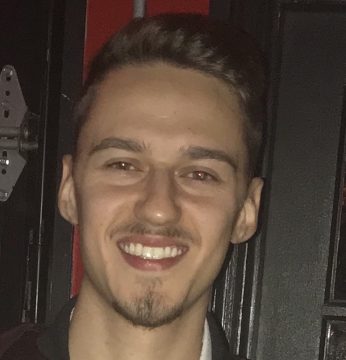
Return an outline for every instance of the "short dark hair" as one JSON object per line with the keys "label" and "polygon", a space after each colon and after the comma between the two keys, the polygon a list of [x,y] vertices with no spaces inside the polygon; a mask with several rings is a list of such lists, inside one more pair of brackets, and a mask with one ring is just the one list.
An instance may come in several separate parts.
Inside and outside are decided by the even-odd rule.
{"label": "short dark hair", "polygon": [[245,115],[245,141],[248,151],[248,165],[249,175],[252,176],[256,170],[261,151],[263,127],[265,120],[265,97],[266,87],[264,63],[262,53],[249,35],[240,30],[200,14],[161,14],[154,17],[135,19],[119,32],[110,38],[93,61],[85,84],[81,99],[76,107],[74,117],[75,122],[74,153],[76,154],[80,132],[88,117],[89,112],[96,94],[97,87],[110,71],[129,65],[145,64],[157,62],[163,62],[182,68],[193,69],[215,77],[225,82],[233,93],[237,95]]}

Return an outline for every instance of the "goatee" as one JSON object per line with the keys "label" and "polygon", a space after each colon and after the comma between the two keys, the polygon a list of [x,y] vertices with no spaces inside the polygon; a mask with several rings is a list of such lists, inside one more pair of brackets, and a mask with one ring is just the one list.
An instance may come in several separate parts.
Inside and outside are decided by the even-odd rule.
{"label": "goatee", "polygon": [[116,300],[113,301],[112,306],[115,311],[135,326],[140,326],[149,329],[153,329],[171,323],[181,315],[183,311],[182,303],[176,306],[169,307],[165,305],[163,299],[158,294],[153,291],[147,291],[145,295],[141,297],[135,298],[131,304],[122,304]]}

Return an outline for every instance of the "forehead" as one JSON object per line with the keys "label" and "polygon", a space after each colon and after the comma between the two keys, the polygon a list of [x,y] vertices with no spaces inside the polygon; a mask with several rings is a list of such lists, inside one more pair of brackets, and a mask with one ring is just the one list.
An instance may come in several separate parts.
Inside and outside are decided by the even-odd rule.
{"label": "forehead", "polygon": [[198,146],[200,141],[207,145],[244,153],[243,130],[243,115],[237,96],[233,94],[223,81],[194,70],[177,68],[171,65],[159,63],[145,65],[127,66],[109,73],[98,87],[87,121],[82,130],[79,145],[81,151],[110,136],[133,138],[139,141],[156,142],[158,146],[161,138],[162,144],[167,146],[173,141],[180,140],[181,146],[194,144]]}

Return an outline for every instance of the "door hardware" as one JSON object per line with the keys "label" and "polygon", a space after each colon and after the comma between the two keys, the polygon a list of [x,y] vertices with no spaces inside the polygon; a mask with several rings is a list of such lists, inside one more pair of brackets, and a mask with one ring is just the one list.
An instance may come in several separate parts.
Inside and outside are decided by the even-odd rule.
{"label": "door hardware", "polygon": [[29,125],[38,121],[38,116],[29,111],[24,98],[15,68],[10,65],[5,65],[0,74],[0,201],[7,201],[10,196],[17,181],[27,161],[27,152],[35,150],[38,148],[37,136],[30,131]]}

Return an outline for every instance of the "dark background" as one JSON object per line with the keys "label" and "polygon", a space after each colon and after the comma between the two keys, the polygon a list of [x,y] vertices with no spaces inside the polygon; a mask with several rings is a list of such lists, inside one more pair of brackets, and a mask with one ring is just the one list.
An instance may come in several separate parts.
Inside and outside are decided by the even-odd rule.
{"label": "dark background", "polygon": [[[254,360],[280,359],[313,360],[345,358],[346,328],[345,260],[346,236],[342,211],[344,179],[344,157],[346,46],[346,1],[217,0],[189,1],[147,0],[147,15],[168,11],[197,11],[233,23],[251,33],[260,44],[268,59],[268,73],[270,80],[268,107],[268,138],[262,174],[266,181],[261,212],[261,225],[256,237],[246,244],[234,248],[229,266],[216,281],[211,307],[221,322],[229,339],[232,351]],[[23,321],[49,322],[70,296],[77,293],[82,270],[78,253],[78,234],[59,216],[55,205],[60,173],[60,156],[71,149],[71,133],[70,118],[73,105],[78,97],[90,59],[109,35],[127,22],[132,16],[132,1],[88,0],[63,1],[53,0],[4,0],[0,7],[0,66],[11,64],[16,68],[28,109],[39,116],[38,129],[32,129],[37,135],[39,150],[27,154],[27,163],[9,200],[0,204],[0,326],[6,328]]]}

